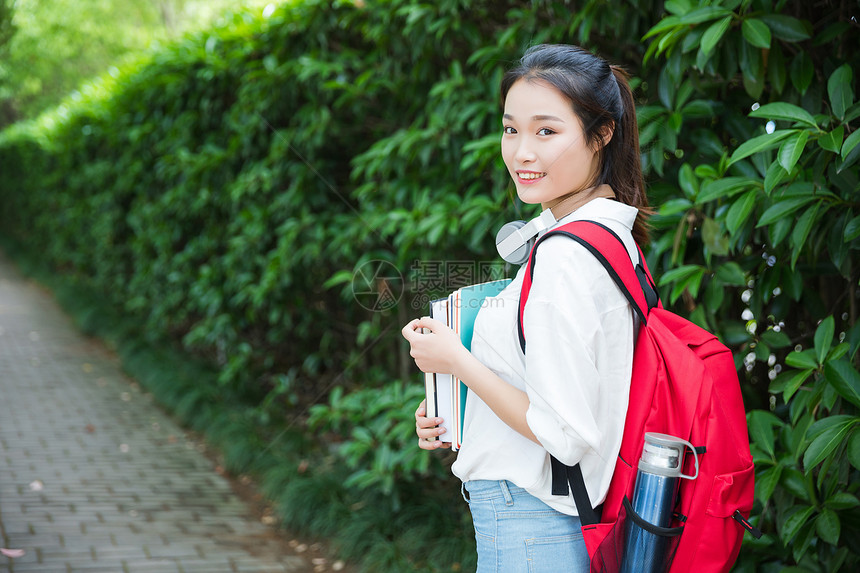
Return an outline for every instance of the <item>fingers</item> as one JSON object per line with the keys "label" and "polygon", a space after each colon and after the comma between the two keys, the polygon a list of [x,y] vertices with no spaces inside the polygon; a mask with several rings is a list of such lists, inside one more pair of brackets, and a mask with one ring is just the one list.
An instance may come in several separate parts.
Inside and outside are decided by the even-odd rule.
{"label": "fingers", "polygon": [[442,328],[448,327],[447,325],[436,319],[426,316],[421,318],[416,321],[415,328],[419,328],[428,329],[432,332],[435,332]]}
{"label": "fingers", "polygon": [[419,319],[413,319],[402,328],[401,333],[406,340],[411,342],[416,336],[420,335],[419,324]]}
{"label": "fingers", "polygon": [[416,433],[418,437],[418,444],[420,449],[432,450],[440,448],[450,447],[450,443],[444,443],[438,440],[438,436],[445,434],[445,429],[438,426],[444,421],[441,417],[430,418],[426,417],[426,400],[423,400],[415,412],[416,426]]}
{"label": "fingers", "polygon": [[428,441],[420,439],[418,441],[418,445],[420,449],[429,450],[444,449],[448,449],[451,447],[451,443],[443,442],[436,440]]}
{"label": "fingers", "polygon": [[442,328],[446,327],[446,325],[440,321],[429,317],[423,317],[419,319],[414,319],[405,325],[401,331],[404,338],[411,342],[415,337],[422,334],[422,329],[426,329],[432,332],[435,332]]}
{"label": "fingers", "polygon": [[426,440],[433,440],[437,439],[440,435],[444,434],[446,430],[444,428],[436,426],[430,427],[420,427],[416,426],[416,433],[419,438]]}
{"label": "fingers", "polygon": [[443,423],[443,419],[438,417],[434,418],[430,418],[422,416],[416,416],[416,430],[423,430],[436,428]]}
{"label": "fingers", "polygon": [[[416,425],[416,433],[418,437],[418,442],[419,448],[427,450],[433,450],[441,448],[451,448],[450,442],[442,442],[437,438],[446,432],[445,428],[436,426],[430,427],[424,427]],[[441,424],[441,418],[430,419],[428,418],[420,418],[422,422],[439,420]]]}

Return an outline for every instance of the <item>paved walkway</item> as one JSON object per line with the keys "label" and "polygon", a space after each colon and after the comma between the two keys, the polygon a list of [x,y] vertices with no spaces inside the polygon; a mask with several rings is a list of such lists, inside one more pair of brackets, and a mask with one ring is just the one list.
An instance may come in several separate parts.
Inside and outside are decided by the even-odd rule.
{"label": "paved walkway", "polygon": [[152,397],[121,372],[117,359],[100,345],[80,334],[45,291],[24,279],[4,256],[0,253],[0,548],[25,551],[15,559],[0,554],[0,572],[173,573],[296,572],[329,571],[341,568],[301,552],[302,548],[260,521],[252,505],[241,498],[193,440],[153,403]]}

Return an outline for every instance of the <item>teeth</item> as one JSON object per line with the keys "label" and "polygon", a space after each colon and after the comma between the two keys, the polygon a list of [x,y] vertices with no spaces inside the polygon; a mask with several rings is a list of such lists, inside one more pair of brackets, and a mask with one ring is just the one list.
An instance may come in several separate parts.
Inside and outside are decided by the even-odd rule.
{"label": "teeth", "polygon": [[545,173],[520,173],[519,175],[521,179],[531,180],[540,178],[546,175]]}

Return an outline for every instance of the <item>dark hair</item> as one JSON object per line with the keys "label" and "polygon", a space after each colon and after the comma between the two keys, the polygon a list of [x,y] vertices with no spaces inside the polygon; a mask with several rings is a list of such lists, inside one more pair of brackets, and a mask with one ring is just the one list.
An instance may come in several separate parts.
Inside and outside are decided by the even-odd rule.
{"label": "dark hair", "polygon": [[[571,102],[573,110],[582,123],[587,145],[598,150],[600,165],[594,185],[607,184],[613,189],[618,200],[639,209],[633,231],[634,238],[642,245],[648,242],[647,217],[649,212],[640,159],[638,128],[632,92],[627,81],[628,75],[620,68],[610,65],[603,59],[579,47],[570,45],[536,45],[527,50],[516,67],[506,73],[501,84],[502,103],[515,82],[521,79],[546,82],[557,89]],[[604,147],[603,136],[608,128],[614,130],[611,140]]]}

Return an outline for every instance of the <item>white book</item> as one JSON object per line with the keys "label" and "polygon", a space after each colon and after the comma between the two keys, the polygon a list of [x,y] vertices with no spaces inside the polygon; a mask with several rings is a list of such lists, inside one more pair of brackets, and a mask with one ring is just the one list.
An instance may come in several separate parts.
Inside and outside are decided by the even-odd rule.
{"label": "white book", "polygon": [[[446,298],[430,301],[430,316],[446,324],[460,336],[465,347],[471,351],[471,346],[474,322],[480,309],[485,305],[487,298],[497,296],[510,282],[509,278],[460,288]],[[463,440],[465,405],[469,388],[452,374],[439,373],[427,374],[425,376],[425,387],[428,417],[441,417],[446,432],[439,436],[440,441],[452,443],[452,450],[458,450]]]}
{"label": "white book", "polygon": [[[454,437],[453,424],[455,420],[454,411],[454,380],[452,374],[438,373],[425,373],[425,386],[428,417],[441,417],[444,421],[443,426],[447,431],[437,438],[444,442],[452,442]],[[431,301],[430,306],[430,317],[449,325],[449,303],[448,298]]]}

